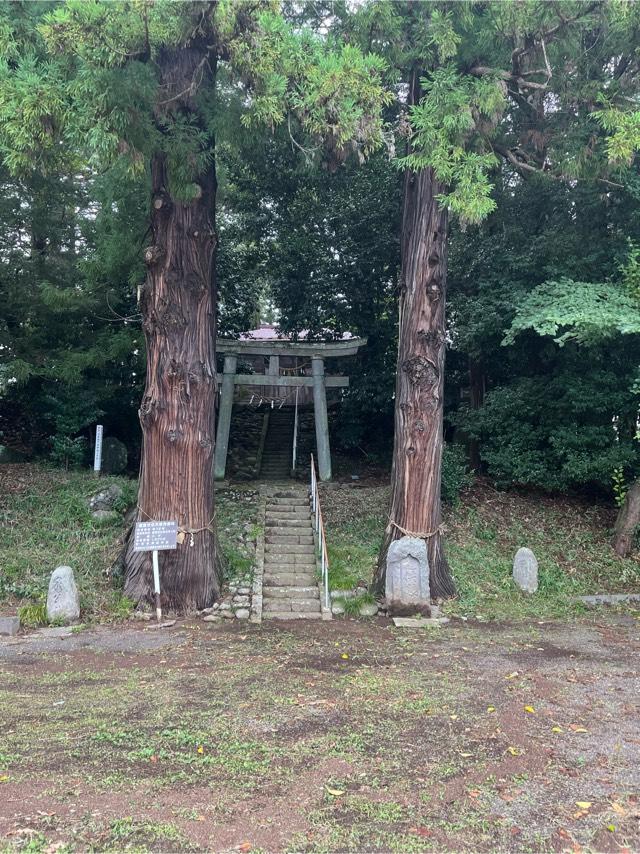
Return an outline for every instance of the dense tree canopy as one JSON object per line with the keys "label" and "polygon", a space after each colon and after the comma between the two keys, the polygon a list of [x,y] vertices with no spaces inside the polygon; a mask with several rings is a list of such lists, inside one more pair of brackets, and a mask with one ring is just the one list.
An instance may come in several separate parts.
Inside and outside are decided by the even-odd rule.
{"label": "dense tree canopy", "polygon": [[[66,464],[86,462],[93,427],[98,420],[144,455],[140,513],[178,515],[186,532],[197,530],[203,551],[185,549],[184,560],[207,566],[184,603],[207,603],[217,590],[212,492],[206,485],[213,448],[215,383],[214,329],[234,336],[269,315],[287,331],[332,338],[348,330],[368,337],[333,440],[343,448],[375,451],[386,464],[395,429],[394,488],[387,541],[405,530],[428,535],[436,593],[452,592],[441,540],[439,497],[442,437],[465,446],[471,466],[500,485],[611,493],[612,477],[631,484],[640,474],[637,425],[640,354],[640,203],[637,34],[640,8],[625,2],[425,3],[285,4],[66,1],[62,3],[17,2],[0,7],[0,443]],[[172,469],[175,449],[199,448],[192,467],[206,475],[168,507],[166,483],[149,473]],[[140,566],[131,555],[129,591],[138,599],[150,594]],[[143,443],[135,416],[142,397]],[[175,603],[184,567],[177,563]]]}

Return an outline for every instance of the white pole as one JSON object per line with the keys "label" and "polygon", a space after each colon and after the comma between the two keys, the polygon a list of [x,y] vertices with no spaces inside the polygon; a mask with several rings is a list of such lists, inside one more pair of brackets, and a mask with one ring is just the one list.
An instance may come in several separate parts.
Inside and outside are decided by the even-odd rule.
{"label": "white pole", "polygon": [[96,426],[96,433],[94,457],[94,472],[99,473],[101,469],[102,453],[103,429],[103,425],[100,424]]}
{"label": "white pole", "polygon": [[154,589],[155,593],[156,613],[158,622],[161,622],[162,618],[161,602],[160,597],[160,587],[159,568],[158,551],[154,549],[152,553],[153,565]]}

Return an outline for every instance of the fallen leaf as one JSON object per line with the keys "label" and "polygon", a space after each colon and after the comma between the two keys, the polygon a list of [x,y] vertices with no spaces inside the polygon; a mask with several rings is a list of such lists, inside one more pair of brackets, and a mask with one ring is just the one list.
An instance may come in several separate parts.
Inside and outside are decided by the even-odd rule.
{"label": "fallen leaf", "polygon": [[573,724],[571,724],[569,728],[574,732],[579,733],[588,733],[589,731],[585,728],[581,726]]}
{"label": "fallen leaf", "polygon": [[615,826],[616,825],[610,824],[608,825],[607,826],[607,830],[611,832],[615,832],[616,829]]}
{"label": "fallen leaf", "polygon": [[451,714],[450,717],[450,719],[454,721],[458,719],[458,715],[456,714]]}
{"label": "fallen leaf", "polygon": [[563,731],[563,729],[562,728],[558,726],[554,726],[553,728],[552,726],[552,732],[557,733],[562,733]]}
{"label": "fallen leaf", "polygon": [[494,706],[488,706],[487,708],[487,712],[490,713],[495,712],[496,710]]}
{"label": "fallen leaf", "polygon": [[348,659],[349,657],[350,656],[346,653],[342,653],[341,656],[342,659]]}
{"label": "fallen leaf", "polygon": [[473,756],[473,753],[459,752],[459,755],[463,758],[469,758]]}
{"label": "fallen leaf", "polygon": [[513,746],[508,746],[507,750],[511,755],[516,756],[522,755],[525,752],[521,749]]}
{"label": "fallen leaf", "polygon": [[199,754],[203,754],[204,752],[204,747],[201,745],[200,744],[197,748],[197,753]]}
{"label": "fallen leaf", "polygon": [[10,775],[0,775],[0,783],[5,782],[6,782],[10,779],[9,776]]}
{"label": "fallen leaf", "polygon": [[474,789],[468,791],[468,793],[469,797],[474,798],[474,799],[479,797],[481,793],[480,790]]}
{"label": "fallen leaf", "polygon": [[532,714],[535,714],[536,712],[534,707],[530,705],[525,705],[524,708],[525,712]]}
{"label": "fallen leaf", "polygon": [[333,795],[331,796],[337,797],[345,794],[345,790],[334,789],[327,786],[325,788],[328,794]]}
{"label": "fallen leaf", "polygon": [[622,816],[626,815],[626,809],[620,804],[616,802],[612,802],[611,804],[611,808],[617,813]]}
{"label": "fallen leaf", "polygon": [[409,832],[413,834],[423,837],[428,837],[432,835],[433,831],[429,828],[422,826],[418,827],[413,827],[409,828]]}
{"label": "fallen leaf", "polygon": [[248,841],[244,841],[238,846],[238,850],[242,852],[247,852],[251,851],[252,847],[252,843]]}
{"label": "fallen leaf", "polygon": [[506,676],[505,678],[507,679],[511,679],[516,678],[519,674],[519,672],[518,671],[514,671]]}
{"label": "fallen leaf", "polygon": [[576,801],[576,806],[583,810],[587,810],[592,806],[592,802],[586,801]]}

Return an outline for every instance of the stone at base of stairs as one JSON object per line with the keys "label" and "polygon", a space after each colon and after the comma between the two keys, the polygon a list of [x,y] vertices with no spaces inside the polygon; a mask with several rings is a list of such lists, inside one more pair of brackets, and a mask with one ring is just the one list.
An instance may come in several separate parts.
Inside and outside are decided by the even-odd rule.
{"label": "stone at base of stairs", "polygon": [[263,620],[269,619],[270,620],[279,620],[318,619],[322,619],[322,614],[319,612],[263,612]]}
{"label": "stone at base of stairs", "polygon": [[411,628],[419,628],[440,627],[449,623],[449,618],[446,617],[418,618],[393,617],[393,622],[396,627]]}
{"label": "stone at base of stairs", "polygon": [[305,612],[320,612],[320,604],[318,599],[297,599],[293,600],[274,598],[263,598],[263,614],[278,612],[290,612],[294,611]]}

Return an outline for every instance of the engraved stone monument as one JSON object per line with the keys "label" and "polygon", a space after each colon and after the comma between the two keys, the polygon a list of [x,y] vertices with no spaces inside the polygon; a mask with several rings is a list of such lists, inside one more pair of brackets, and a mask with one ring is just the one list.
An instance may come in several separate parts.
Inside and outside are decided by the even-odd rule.
{"label": "engraved stone monument", "polygon": [[72,568],[68,566],[58,566],[51,576],[48,590],[47,605],[47,619],[51,622],[58,620],[64,622],[68,622],[78,619],[80,615],[79,595],[75,582]]}
{"label": "engraved stone monument", "polygon": [[524,547],[517,550],[513,564],[512,575],[515,583],[522,591],[530,594],[535,593],[538,589],[538,563],[534,553],[528,548]]}
{"label": "engraved stone monument", "polygon": [[387,556],[386,586],[385,595],[389,615],[408,616],[419,614],[430,616],[430,600],[429,569],[426,542],[418,538],[405,536],[391,543]]}

